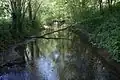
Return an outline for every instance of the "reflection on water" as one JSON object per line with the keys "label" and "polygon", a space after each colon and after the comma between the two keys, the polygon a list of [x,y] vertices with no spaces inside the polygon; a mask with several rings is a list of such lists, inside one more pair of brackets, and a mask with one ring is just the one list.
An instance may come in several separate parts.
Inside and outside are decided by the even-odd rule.
{"label": "reflection on water", "polygon": [[50,58],[41,57],[43,58],[39,58],[37,61],[37,65],[38,71],[40,74],[40,80],[58,80],[58,74],[56,69],[55,66]]}
{"label": "reflection on water", "polygon": [[55,67],[55,66],[50,58],[42,57],[40,58],[35,61],[35,65],[33,71],[32,69],[30,73],[30,70],[28,73],[27,69],[23,71],[17,72],[18,71],[14,72],[12,71],[5,74],[1,76],[0,75],[0,80],[59,80],[57,70]]}
{"label": "reflection on water", "polygon": [[0,80],[30,80],[29,77],[29,75],[27,71],[23,71],[19,72],[10,72],[5,74],[1,76],[0,75]]}
{"label": "reflection on water", "polygon": [[[13,70],[10,70],[13,68],[9,68],[9,70],[4,74],[0,76],[0,80],[118,80],[114,78],[110,79],[110,75],[109,74],[105,68],[106,67],[103,67],[102,63],[98,62],[100,61],[93,62],[95,63],[91,66],[87,64],[89,64],[89,60],[88,62],[85,58],[83,59],[84,58],[73,60],[74,63],[73,64],[71,60],[69,64],[69,59],[67,60],[65,64],[66,64],[63,70],[62,70],[60,75],[59,76],[59,71],[57,67],[57,66],[61,66],[57,64],[59,63],[59,61],[56,65],[56,63],[53,62],[55,61],[51,59],[53,58],[47,57],[41,57],[36,60],[35,61],[31,68],[32,70],[27,69],[27,67],[22,69],[22,70],[17,69]],[[68,58],[67,56],[66,58]],[[93,68],[95,69],[92,69]]]}
{"label": "reflection on water", "polygon": [[[24,67],[21,67],[21,65],[16,66],[12,66],[4,70],[3,69],[0,69],[0,71],[3,70],[4,73],[1,74],[0,79],[1,80],[119,80],[112,77],[109,72],[100,61],[100,60],[93,57],[89,54],[84,53],[87,51],[83,51],[83,53],[80,53],[80,52],[76,50],[72,51],[67,51],[65,44],[68,46],[68,44],[64,43],[64,46],[60,46],[63,42],[60,43],[60,41],[50,40],[43,41],[43,43],[41,43],[41,39],[38,45],[40,49],[41,52],[44,53],[44,57],[42,56],[38,58],[35,58],[34,62],[31,63],[33,64],[28,64]],[[62,48],[62,50],[59,49]],[[36,54],[38,53],[36,52],[35,52]],[[65,42],[67,42],[66,40]],[[79,57],[78,55],[79,53]],[[28,48],[29,50],[29,47]]]}

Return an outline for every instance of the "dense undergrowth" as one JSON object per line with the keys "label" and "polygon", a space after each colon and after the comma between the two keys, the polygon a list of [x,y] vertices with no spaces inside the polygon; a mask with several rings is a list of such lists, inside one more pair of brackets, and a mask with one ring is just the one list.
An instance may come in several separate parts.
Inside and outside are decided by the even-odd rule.
{"label": "dense undergrowth", "polygon": [[[83,26],[85,26],[84,29],[87,30],[90,35],[90,40],[93,44],[94,45],[100,48],[104,48],[108,50],[108,51],[112,57],[114,59],[118,61],[119,63],[120,57],[120,33],[119,35],[120,31],[120,14],[119,16],[120,11],[120,7],[118,6],[112,6],[111,11],[107,8],[106,7],[103,11],[103,14],[97,15],[95,19],[94,15],[93,18],[91,18],[88,20],[82,23]],[[95,14],[95,15],[99,13],[98,12],[96,13]]]}
{"label": "dense undergrowth", "polygon": [[30,1],[21,0],[16,1],[12,0],[8,1],[10,0],[1,0],[0,3],[0,52],[3,51],[8,50],[6,49],[10,46],[8,45],[12,45],[24,40],[25,38],[25,37],[38,34],[42,29],[41,28],[41,24],[39,19],[37,17],[36,19],[38,8],[39,8],[36,4],[36,9],[34,9],[30,6],[34,5],[30,3],[32,2]]}
{"label": "dense undergrowth", "polygon": [[25,19],[27,20],[24,22],[25,25],[23,29],[22,28],[22,32],[14,32],[14,30],[12,28],[11,20],[5,19],[1,19],[0,22],[0,51],[3,51],[7,49],[9,45],[11,45],[16,44],[16,43],[24,40],[25,38],[25,37],[34,35],[38,34],[41,30],[40,26],[41,28],[41,24],[38,23],[36,19],[36,22],[34,23],[35,25],[34,26],[36,27],[32,27],[29,21],[30,20]]}

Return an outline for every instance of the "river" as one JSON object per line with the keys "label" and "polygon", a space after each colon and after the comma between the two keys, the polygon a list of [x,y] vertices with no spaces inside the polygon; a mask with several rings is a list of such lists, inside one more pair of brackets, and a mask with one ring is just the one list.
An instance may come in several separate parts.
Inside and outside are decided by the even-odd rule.
{"label": "river", "polygon": [[[8,67],[8,66],[3,67],[5,68],[0,69],[0,80],[119,80],[117,76],[113,74],[109,71],[108,67],[104,66],[104,65],[99,58],[98,60],[96,56],[91,55],[87,48],[84,51],[85,47],[84,49],[85,46],[82,46],[82,48],[78,49],[78,47],[70,46],[71,44],[72,43],[66,40],[45,40],[37,39],[37,46],[39,49],[39,51],[35,48],[36,44],[32,46],[34,47],[36,51],[31,51],[34,52],[33,59],[35,60],[32,60],[31,55],[29,55],[28,56],[32,61],[30,64],[29,61],[25,64],[16,64]],[[30,50],[29,43],[26,48],[26,51],[28,51],[28,54],[32,53],[31,52]],[[76,46],[80,43],[77,42],[77,45],[75,45]],[[40,56],[37,55],[39,54]],[[81,52],[82,51],[84,52]]]}

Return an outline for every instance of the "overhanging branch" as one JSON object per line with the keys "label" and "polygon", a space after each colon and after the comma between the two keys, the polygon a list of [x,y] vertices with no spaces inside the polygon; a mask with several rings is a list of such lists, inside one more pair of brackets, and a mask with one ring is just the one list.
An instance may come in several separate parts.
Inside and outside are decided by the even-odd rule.
{"label": "overhanging branch", "polygon": [[62,31],[68,29],[70,27],[68,27],[54,31],[46,33],[40,36],[36,36],[26,37],[24,38],[45,38],[46,35],[54,34],[53,33]]}
{"label": "overhanging branch", "polygon": [[49,32],[45,34],[44,34],[41,36],[40,37],[52,34],[56,32],[59,32],[65,30],[69,28],[69,25],[68,27],[61,29],[55,31]]}
{"label": "overhanging branch", "polygon": [[62,39],[67,40],[71,40],[73,39],[65,38],[61,38],[57,37],[59,38],[50,37],[46,38],[48,37],[31,37],[33,38],[37,38],[48,39]]}

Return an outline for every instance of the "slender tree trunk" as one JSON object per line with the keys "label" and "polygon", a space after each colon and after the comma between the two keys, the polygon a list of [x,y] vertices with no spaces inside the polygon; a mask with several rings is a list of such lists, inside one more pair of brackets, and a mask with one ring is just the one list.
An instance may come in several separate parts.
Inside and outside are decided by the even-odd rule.
{"label": "slender tree trunk", "polygon": [[114,0],[108,0],[108,5],[110,12],[112,9],[112,1]]}
{"label": "slender tree trunk", "polygon": [[32,11],[31,4],[31,0],[29,0],[28,5],[29,16],[29,20],[32,20]]}
{"label": "slender tree trunk", "polygon": [[[23,14],[25,14],[25,12],[23,12],[25,10],[25,6],[24,5],[25,5],[25,3],[22,4],[22,2],[23,0],[10,0],[10,2],[11,4],[10,5],[11,6],[11,16],[12,16],[12,27],[11,27],[11,33],[12,33],[12,35],[14,35],[13,38],[15,38],[15,39],[18,38],[19,39],[19,37],[22,37],[21,34],[23,32],[23,20],[24,20]],[[23,12],[23,13],[22,12]],[[16,35],[15,34],[16,34]]]}
{"label": "slender tree trunk", "polygon": [[[26,62],[30,61],[29,56],[27,56],[31,53],[27,50],[25,50],[25,52]],[[30,44],[26,44],[26,49],[29,45]]]}
{"label": "slender tree trunk", "polygon": [[38,42],[39,41],[35,40],[35,44],[36,50],[36,57],[37,57],[41,56],[39,55],[40,51],[39,49]]}
{"label": "slender tree trunk", "polygon": [[33,62],[34,58],[34,42],[31,42],[31,59]]}
{"label": "slender tree trunk", "polygon": [[103,13],[103,11],[102,0],[99,0],[100,12],[102,15]]}

